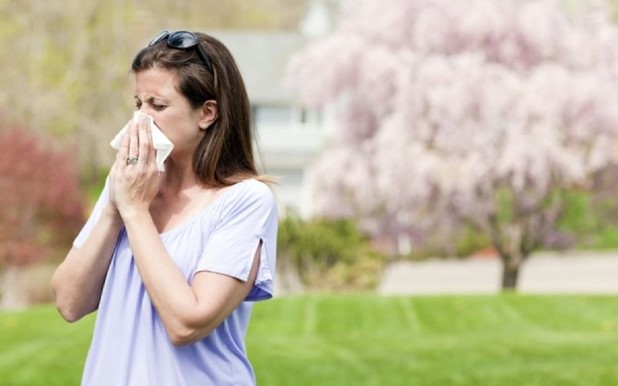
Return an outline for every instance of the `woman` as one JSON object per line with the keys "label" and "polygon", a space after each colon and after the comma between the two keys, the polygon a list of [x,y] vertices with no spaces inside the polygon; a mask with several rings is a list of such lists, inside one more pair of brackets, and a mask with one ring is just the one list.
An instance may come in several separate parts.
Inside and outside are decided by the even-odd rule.
{"label": "woman", "polygon": [[270,190],[257,173],[253,158],[250,107],[241,75],[229,51],[216,39],[201,33],[164,31],[137,54],[132,64],[135,81],[136,109],[150,116],[174,145],[163,174],[157,170],[149,125],[145,119],[131,124],[111,169],[104,189],[90,217],[64,261],[57,269],[52,280],[58,309],[65,319],[72,322],[98,309],[96,324],[82,380],[83,385],[254,385],[254,374],[246,354],[244,340],[253,301],[272,297],[278,221],[276,203]]}

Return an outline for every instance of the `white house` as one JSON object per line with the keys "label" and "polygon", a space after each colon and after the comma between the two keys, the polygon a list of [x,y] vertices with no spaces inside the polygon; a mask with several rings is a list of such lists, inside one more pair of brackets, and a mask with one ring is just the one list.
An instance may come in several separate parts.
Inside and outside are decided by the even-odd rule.
{"label": "white house", "polygon": [[286,88],[283,82],[285,68],[291,55],[303,48],[307,41],[327,31],[328,27],[326,8],[322,7],[320,2],[316,0],[310,8],[298,32],[233,31],[227,30],[208,32],[224,43],[232,52],[243,75],[251,102],[258,135],[258,143],[261,154],[257,154],[258,160],[264,172],[278,178],[279,182],[276,190],[282,209],[291,208],[303,217],[311,212],[311,198],[308,194],[305,179],[305,170],[316,157],[324,145],[333,123],[332,114],[322,111],[311,111],[302,107],[293,90]]}

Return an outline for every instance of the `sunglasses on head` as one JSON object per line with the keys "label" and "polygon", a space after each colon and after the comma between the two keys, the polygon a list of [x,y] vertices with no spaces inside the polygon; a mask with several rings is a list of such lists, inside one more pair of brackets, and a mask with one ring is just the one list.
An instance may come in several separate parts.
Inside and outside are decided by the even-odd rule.
{"label": "sunglasses on head", "polygon": [[169,47],[183,50],[198,46],[197,50],[200,57],[209,71],[214,74],[213,68],[207,54],[203,49],[199,42],[197,35],[189,31],[180,31],[172,32],[167,30],[160,33],[153,39],[149,42],[148,46],[154,45],[166,39]]}

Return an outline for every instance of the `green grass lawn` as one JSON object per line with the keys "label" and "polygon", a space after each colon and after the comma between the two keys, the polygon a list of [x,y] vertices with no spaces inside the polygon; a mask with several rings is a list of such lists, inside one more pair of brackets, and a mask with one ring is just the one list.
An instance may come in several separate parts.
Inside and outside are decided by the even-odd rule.
{"label": "green grass lawn", "polygon": [[[489,385],[512,386],[618,385],[618,296],[533,296],[529,295],[386,297],[371,295],[311,295],[280,298],[256,305],[247,341],[249,353],[255,368],[260,386],[349,385],[359,386],[422,385]],[[50,305],[16,313],[0,312],[0,386],[38,385],[45,386],[78,384],[92,329],[93,316],[72,325],[63,322]]]}

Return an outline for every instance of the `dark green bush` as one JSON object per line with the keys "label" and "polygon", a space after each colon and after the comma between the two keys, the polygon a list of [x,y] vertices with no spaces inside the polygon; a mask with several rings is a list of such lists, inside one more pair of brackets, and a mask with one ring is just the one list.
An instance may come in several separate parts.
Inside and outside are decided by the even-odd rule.
{"label": "dark green bush", "polygon": [[280,221],[278,240],[278,248],[279,264],[281,269],[292,269],[297,272],[304,285],[311,289],[334,290],[348,290],[371,289],[378,283],[380,271],[385,260],[383,256],[371,248],[368,238],[359,231],[352,220],[334,220],[322,218],[304,220],[293,214],[290,214]]}

